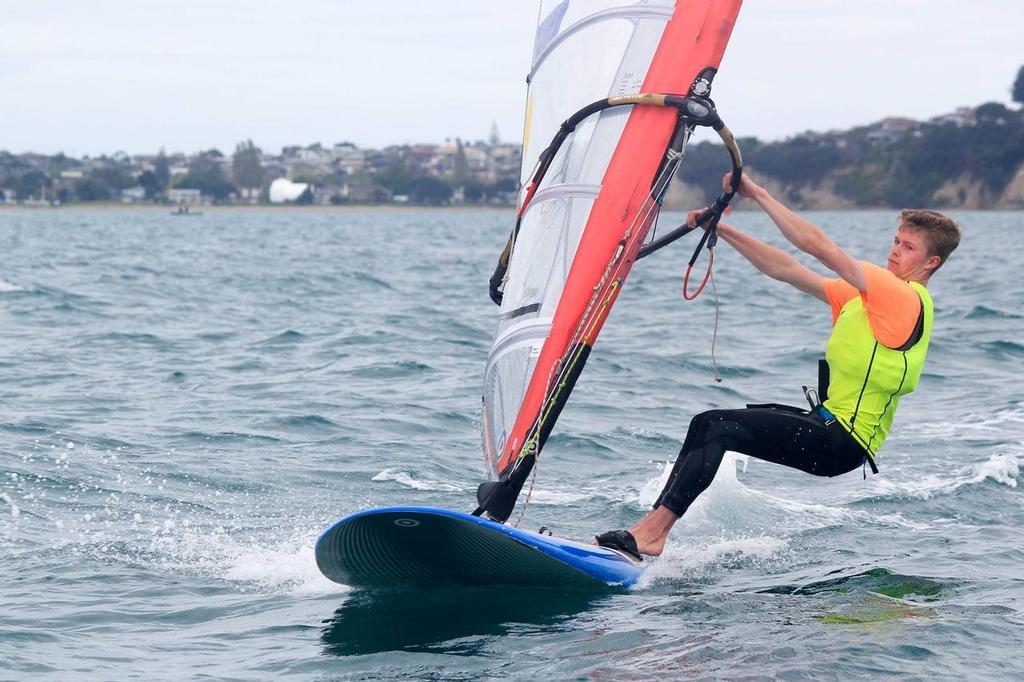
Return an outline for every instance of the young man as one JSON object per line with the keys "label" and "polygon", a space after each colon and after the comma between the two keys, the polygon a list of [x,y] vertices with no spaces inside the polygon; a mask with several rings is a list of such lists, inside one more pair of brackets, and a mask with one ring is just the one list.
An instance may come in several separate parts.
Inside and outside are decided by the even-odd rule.
{"label": "young man", "polygon": [[[694,417],[673,470],[651,513],[630,529],[606,532],[596,538],[598,543],[635,555],[660,555],[671,527],[713,480],[726,449],[821,476],[837,476],[867,464],[877,473],[874,457],[887,436],[899,398],[915,389],[922,370],[932,328],[932,301],[925,284],[959,244],[960,234],[955,221],[935,211],[903,210],[886,269],[856,260],[832,242],[822,230],[793,212],[744,175],[737,194],[756,201],[793,245],[812,256],[840,277],[829,280],[806,268],[785,252],[761,242],[721,222],[718,234],[765,275],[789,284],[832,306],[833,330],[825,349],[829,373],[827,397],[810,411],[781,405],[753,405],[743,409],[707,411]],[[687,219],[691,226],[698,212],[692,211]]]}

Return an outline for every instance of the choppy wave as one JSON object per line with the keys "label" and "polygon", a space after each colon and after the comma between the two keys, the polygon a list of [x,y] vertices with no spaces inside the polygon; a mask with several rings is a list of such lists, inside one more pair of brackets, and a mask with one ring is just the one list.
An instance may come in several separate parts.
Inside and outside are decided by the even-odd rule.
{"label": "choppy wave", "polygon": [[992,318],[1003,319],[1019,319],[1023,318],[1020,314],[1003,311],[988,307],[983,305],[973,307],[970,312],[964,316],[968,319],[988,319]]}
{"label": "choppy wave", "polygon": [[1004,340],[998,340],[982,343],[981,346],[988,354],[995,356],[1008,356],[1017,357],[1024,356],[1024,344],[1012,341]]}
{"label": "choppy wave", "polygon": [[0,498],[9,506],[8,512],[11,518],[19,517],[21,512],[20,508],[9,494],[1,490],[0,491]]}
{"label": "choppy wave", "polygon": [[1011,453],[992,454],[986,461],[973,463],[960,469],[951,477],[938,474],[920,475],[908,480],[894,480],[880,476],[877,481],[873,481],[873,496],[908,497],[926,500],[936,496],[953,494],[965,487],[992,482],[1012,488],[1017,488],[1020,471],[1020,464],[1018,455]]}
{"label": "choppy wave", "polygon": [[303,333],[290,329],[260,341],[265,345],[287,345],[302,342],[306,337]]}
{"label": "choppy wave", "polygon": [[451,483],[423,478],[417,477],[403,470],[396,468],[388,468],[373,476],[371,480],[379,482],[395,482],[403,486],[414,490],[427,491],[444,491],[457,492],[462,491],[460,487]]}
{"label": "choppy wave", "polygon": [[0,279],[0,293],[6,293],[23,292],[27,290],[24,287],[8,281]]}
{"label": "choppy wave", "polygon": [[980,412],[970,412],[958,415],[955,419],[949,419],[941,421],[923,420],[899,425],[900,431],[916,436],[933,438],[954,442],[968,438],[991,438],[1005,433],[1008,426],[1014,430],[1018,424],[1024,425],[1024,404],[1016,403]]}

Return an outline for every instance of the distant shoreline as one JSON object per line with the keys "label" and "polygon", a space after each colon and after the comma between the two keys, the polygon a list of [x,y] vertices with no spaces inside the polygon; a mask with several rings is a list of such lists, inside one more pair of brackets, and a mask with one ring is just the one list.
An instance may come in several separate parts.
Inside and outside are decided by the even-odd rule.
{"label": "distant shoreline", "polygon": [[[438,206],[395,204],[313,205],[233,204],[231,205],[201,205],[189,207],[189,213],[183,215],[222,212],[263,210],[276,211],[330,212],[365,211],[465,210],[483,210],[504,211],[516,209],[513,205],[472,205]],[[176,214],[177,205],[127,204],[116,202],[90,202],[67,204],[55,206],[38,205],[0,204],[0,211],[11,210],[45,211],[50,210],[94,210],[98,211],[115,210],[127,210],[149,212],[165,212],[171,214]]]}
{"label": "distant shoreline", "polygon": [[[216,205],[195,207],[192,214],[264,211],[327,213],[365,212],[468,211],[515,211],[515,206],[473,205],[439,206],[383,204],[348,205],[280,205],[258,204],[254,205]],[[175,214],[175,206],[124,204],[113,202],[98,202],[53,206],[0,204],[0,211],[44,211],[51,210],[116,211],[164,212],[168,214]],[[878,207],[825,208],[803,209],[800,213],[837,212],[843,213],[866,212],[897,212],[901,209],[887,206]],[[1024,208],[966,208],[945,206],[944,211],[994,212],[1024,212]],[[738,206],[733,210],[739,213],[758,212],[759,208]],[[683,212],[690,208],[664,206],[663,212]]]}

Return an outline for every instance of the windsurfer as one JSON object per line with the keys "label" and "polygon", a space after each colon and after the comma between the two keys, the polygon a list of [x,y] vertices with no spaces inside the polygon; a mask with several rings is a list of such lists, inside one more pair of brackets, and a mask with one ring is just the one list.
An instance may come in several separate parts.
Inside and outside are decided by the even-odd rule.
{"label": "windsurfer", "polygon": [[[711,410],[694,417],[668,480],[650,513],[629,530],[610,531],[597,537],[598,543],[636,555],[661,555],[670,529],[711,483],[727,449],[820,476],[835,477],[869,464],[876,473],[875,455],[888,434],[899,398],[915,389],[922,370],[932,327],[932,301],[925,285],[957,246],[961,235],[954,220],[931,210],[903,210],[885,269],[853,258],[816,226],[803,219],[744,174],[737,193],[758,203],[792,245],[812,256],[839,277],[829,280],[802,265],[792,255],[762,242],[723,222],[717,226],[720,236],[763,273],[831,305],[834,328],[826,346],[827,374],[818,386],[827,387],[827,396],[805,389],[811,410],[779,405],[749,405],[745,409]],[[692,227],[698,212],[694,210],[687,218]],[[728,188],[729,174],[722,183]]]}

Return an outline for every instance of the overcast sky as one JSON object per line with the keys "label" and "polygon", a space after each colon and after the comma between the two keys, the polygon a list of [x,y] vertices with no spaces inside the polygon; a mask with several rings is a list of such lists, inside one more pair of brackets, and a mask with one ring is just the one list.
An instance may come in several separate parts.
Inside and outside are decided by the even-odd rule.
{"label": "overcast sky", "polygon": [[[195,151],[215,147],[228,152],[244,137],[275,153],[282,145],[351,141],[364,148],[411,142],[441,142],[446,138],[485,139],[495,121],[504,140],[519,140],[537,9],[535,0],[307,0],[297,3],[257,0],[0,0],[0,150],[93,155],[115,152]],[[845,128],[893,115],[924,118],[987,101],[1009,102],[1011,84],[1024,59],[1024,0],[746,0],[715,85],[715,98],[723,117],[738,135],[777,139],[800,131]]]}

